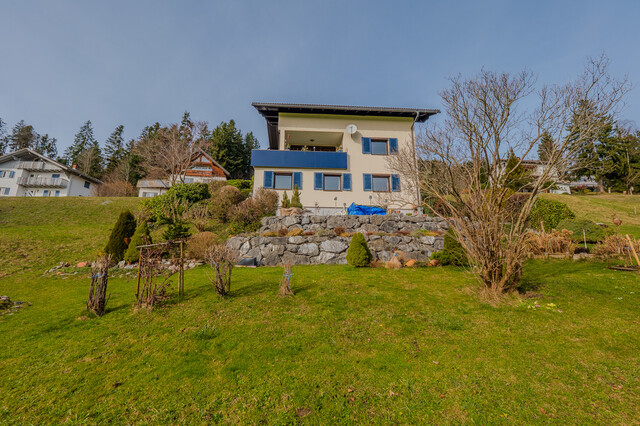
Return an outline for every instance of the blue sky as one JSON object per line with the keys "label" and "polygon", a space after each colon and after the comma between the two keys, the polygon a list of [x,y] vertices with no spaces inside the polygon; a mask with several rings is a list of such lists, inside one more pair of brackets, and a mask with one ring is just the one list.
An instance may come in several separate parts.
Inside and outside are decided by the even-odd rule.
{"label": "blue sky", "polygon": [[[40,133],[57,137],[61,153],[85,120],[91,120],[101,144],[119,123],[124,125],[126,138],[136,137],[146,124],[178,122],[186,109],[194,119],[208,121],[212,127],[233,118],[244,132],[253,131],[266,147],[266,125],[250,102],[263,101],[442,108],[438,93],[447,86],[446,77],[459,73],[473,75],[483,67],[491,70],[516,72],[526,67],[538,74],[540,83],[566,81],[580,72],[587,56],[609,55],[614,75],[627,75],[635,85],[640,83],[639,27],[640,1],[421,1],[145,1],[19,1],[0,3],[0,116],[11,126],[22,118]],[[640,126],[640,92],[635,88],[629,95],[623,117]]]}

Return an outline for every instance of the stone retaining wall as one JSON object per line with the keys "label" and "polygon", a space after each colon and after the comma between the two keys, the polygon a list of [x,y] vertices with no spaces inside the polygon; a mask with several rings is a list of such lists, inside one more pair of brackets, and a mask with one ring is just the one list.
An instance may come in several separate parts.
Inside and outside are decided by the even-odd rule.
{"label": "stone retaining wall", "polygon": [[378,216],[317,216],[299,215],[297,216],[273,217],[263,218],[260,234],[273,233],[285,228],[290,232],[297,228],[304,232],[315,231],[317,235],[277,236],[240,236],[231,238],[226,242],[229,247],[240,252],[241,257],[255,257],[259,265],[272,266],[288,262],[295,265],[304,264],[325,264],[346,263],[346,252],[352,237],[331,235],[336,227],[344,227],[347,233],[362,232],[374,257],[387,262],[397,250],[404,252],[407,258],[412,258],[421,261],[427,260],[434,251],[443,250],[443,236],[409,236],[393,234],[399,231],[411,232],[419,230],[444,231],[448,228],[445,222],[437,218],[415,217],[398,215]]}

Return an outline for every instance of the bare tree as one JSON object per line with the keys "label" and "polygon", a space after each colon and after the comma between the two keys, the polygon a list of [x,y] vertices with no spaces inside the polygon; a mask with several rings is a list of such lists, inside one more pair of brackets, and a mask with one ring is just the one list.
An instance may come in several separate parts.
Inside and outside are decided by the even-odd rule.
{"label": "bare tree", "polygon": [[[442,217],[456,230],[457,238],[466,250],[473,270],[488,296],[498,298],[505,292],[515,289],[519,283],[525,251],[524,242],[529,214],[538,194],[550,178],[559,171],[577,167],[576,152],[599,132],[603,121],[598,118],[614,114],[629,86],[626,80],[616,80],[608,75],[608,60],[603,56],[589,62],[583,73],[572,83],[536,89],[536,79],[530,71],[523,71],[514,75],[483,70],[475,77],[466,80],[459,76],[450,79],[451,86],[441,93],[446,112],[444,123],[428,125],[416,142],[415,153],[409,147],[391,159],[390,166],[403,175],[405,181],[414,182],[428,198],[440,204],[435,214]],[[526,183],[527,193],[520,193],[524,188],[510,189],[516,171],[524,159],[533,152],[545,133],[554,140],[548,151],[548,162],[542,173]],[[519,156],[516,166],[506,170],[503,163],[511,149]],[[519,105],[537,95],[537,107],[531,111],[520,111]]]}
{"label": "bare tree", "polygon": [[151,178],[168,178],[172,184],[179,181],[184,183],[184,171],[188,168],[195,153],[200,148],[206,148],[208,141],[208,133],[207,124],[203,122],[198,122],[179,125],[175,124],[159,129],[158,132],[140,141],[137,146],[137,150],[143,159],[143,165]]}

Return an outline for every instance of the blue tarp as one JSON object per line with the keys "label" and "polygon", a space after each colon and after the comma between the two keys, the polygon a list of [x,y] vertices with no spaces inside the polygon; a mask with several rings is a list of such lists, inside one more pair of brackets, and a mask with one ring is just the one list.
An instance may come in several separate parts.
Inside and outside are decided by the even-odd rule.
{"label": "blue tarp", "polygon": [[348,215],[386,215],[386,211],[379,207],[359,205],[352,203],[348,208]]}

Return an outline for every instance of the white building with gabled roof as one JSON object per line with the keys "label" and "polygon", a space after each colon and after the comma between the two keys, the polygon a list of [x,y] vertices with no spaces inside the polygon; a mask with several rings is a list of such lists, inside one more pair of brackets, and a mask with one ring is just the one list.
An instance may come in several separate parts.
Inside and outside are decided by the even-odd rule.
{"label": "white building with gabled roof", "polygon": [[39,197],[80,196],[92,196],[94,188],[103,182],[85,174],[73,167],[68,167],[28,148],[24,148],[19,150],[0,156],[0,197],[7,196],[32,196]]}

